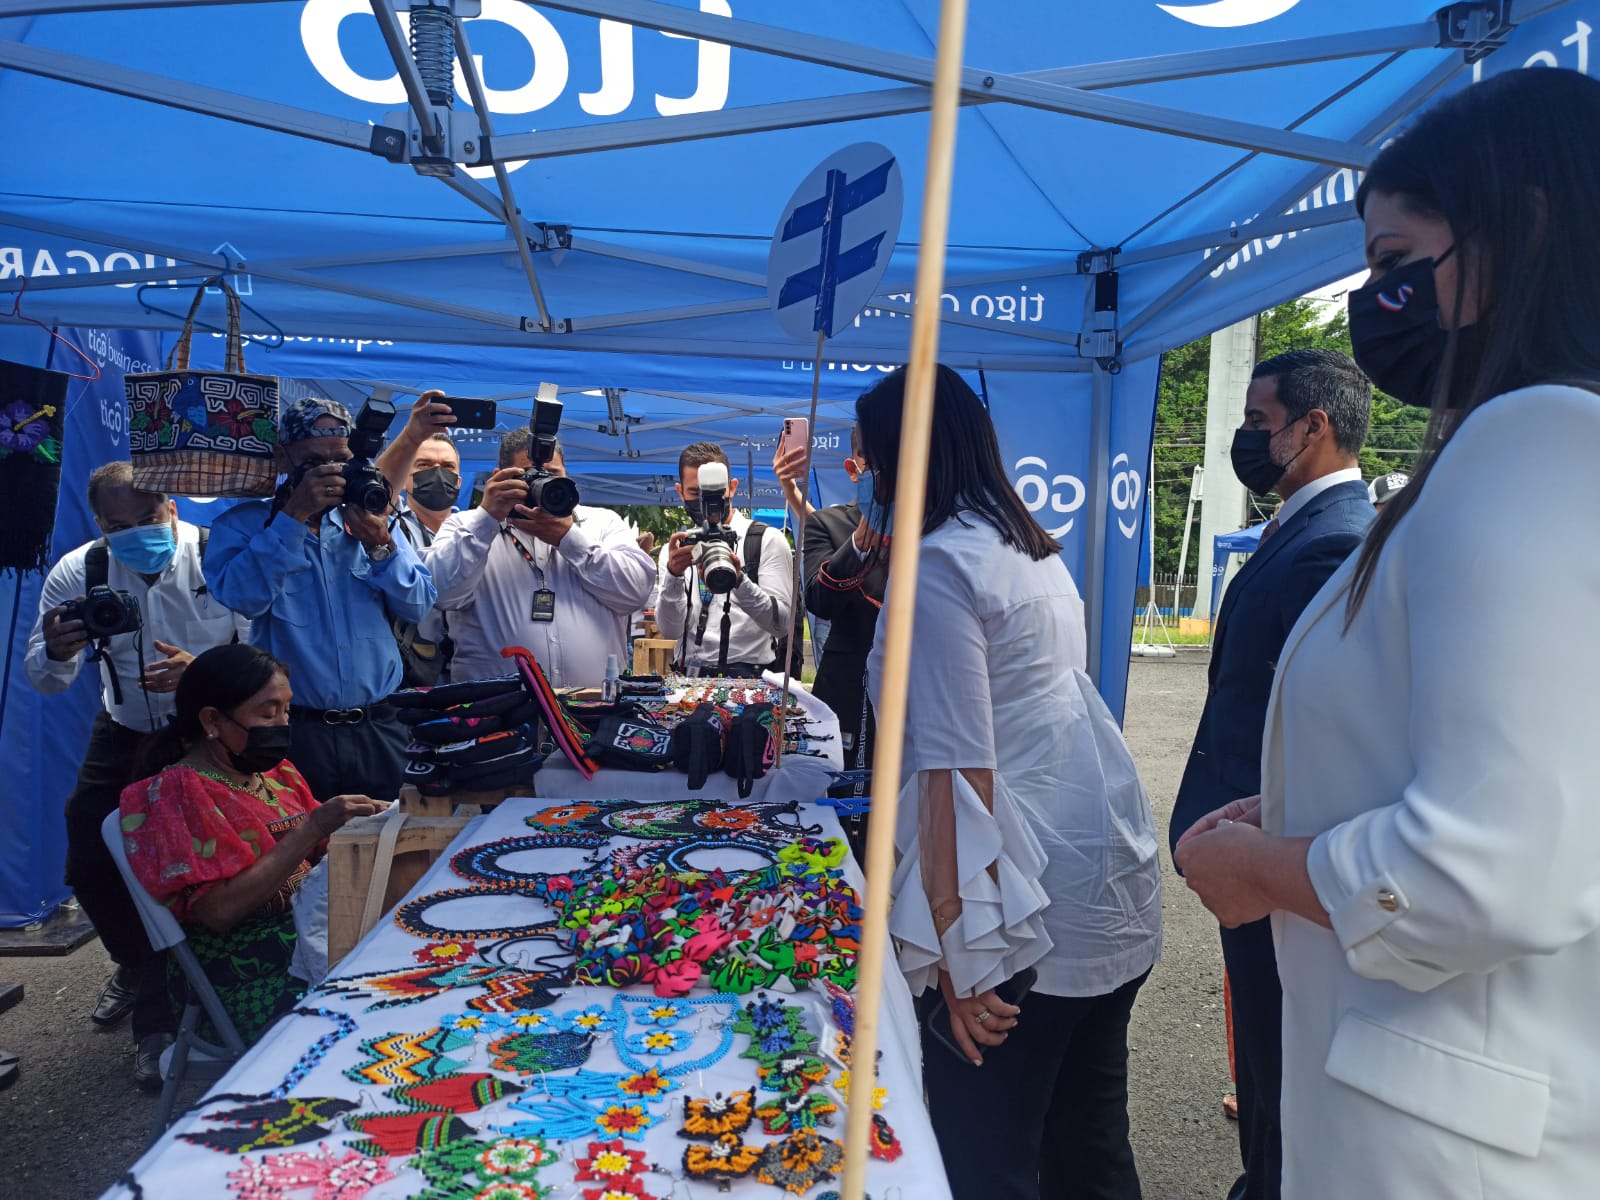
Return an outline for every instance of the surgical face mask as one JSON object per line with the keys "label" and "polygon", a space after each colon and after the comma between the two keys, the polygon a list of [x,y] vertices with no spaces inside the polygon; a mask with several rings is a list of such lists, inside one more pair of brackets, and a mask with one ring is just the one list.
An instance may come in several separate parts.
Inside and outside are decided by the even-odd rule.
{"label": "surgical face mask", "polygon": [[417,506],[432,512],[448,511],[455,503],[461,490],[461,478],[459,474],[447,467],[434,467],[417,472],[413,475],[410,495],[413,503]]}
{"label": "surgical face mask", "polygon": [[[1407,404],[1423,407],[1430,406],[1450,333],[1440,324],[1440,309],[1435,282],[1435,268],[1454,252],[1454,246],[1437,260],[1423,258],[1390,271],[1381,279],[1349,294],[1349,318],[1353,355],[1358,365],[1379,389]],[[1470,325],[1458,328],[1458,366],[1475,360],[1479,337],[1478,327]]]}
{"label": "surgical face mask", "polygon": [[1238,479],[1254,494],[1263,495],[1273,491],[1303,449],[1286,463],[1278,463],[1272,456],[1272,443],[1275,438],[1296,423],[1292,421],[1276,431],[1261,429],[1239,429],[1235,431],[1230,451],[1231,464]]}
{"label": "surgical face mask", "polygon": [[108,551],[120,563],[133,572],[144,575],[155,575],[163,572],[175,555],[177,546],[174,528],[169,521],[159,525],[139,526],[107,534]]}
{"label": "surgical face mask", "polygon": [[875,499],[875,476],[870,470],[861,470],[856,477],[856,503],[862,515],[872,529],[880,534],[887,534],[892,524],[893,505],[882,506]]}
{"label": "surgical face mask", "polygon": [[288,757],[292,747],[292,731],[289,725],[245,726],[226,714],[222,714],[229,722],[246,731],[246,746],[237,752],[224,747],[235,769],[248,774],[269,771]]}
{"label": "surgical face mask", "polygon": [[691,521],[698,526],[704,524],[705,516],[704,503],[702,499],[697,498],[690,500],[684,500],[683,505]]}

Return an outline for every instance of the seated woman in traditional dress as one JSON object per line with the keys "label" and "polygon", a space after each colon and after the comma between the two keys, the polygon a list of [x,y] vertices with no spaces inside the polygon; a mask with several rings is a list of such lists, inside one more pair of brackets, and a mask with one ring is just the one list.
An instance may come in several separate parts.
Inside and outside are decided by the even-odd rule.
{"label": "seated woman in traditional dress", "polygon": [[351,818],[379,812],[387,806],[365,796],[339,796],[319,804],[287,757],[292,743],[288,721],[292,693],[285,665],[263,650],[243,643],[207,649],[189,664],[175,692],[176,711],[168,728],[155,733],[141,749],[138,780],[123,791],[119,805],[129,866],[146,890],[174,913],[242,1038],[250,1044],[300,999],[306,984],[289,973],[296,937],[290,899],[326,848],[326,838]]}

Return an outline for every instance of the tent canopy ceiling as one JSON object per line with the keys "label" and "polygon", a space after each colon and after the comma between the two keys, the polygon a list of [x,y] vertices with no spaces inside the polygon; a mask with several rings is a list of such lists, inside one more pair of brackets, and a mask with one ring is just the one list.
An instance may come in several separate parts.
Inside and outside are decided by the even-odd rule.
{"label": "tent canopy ceiling", "polygon": [[[899,158],[911,198],[881,295],[829,348],[840,360],[871,365],[905,360],[937,0],[795,5],[774,0],[560,0],[534,7],[512,0],[456,0],[459,62],[434,103],[403,39],[437,27],[383,0],[216,4],[211,0],[0,0],[0,104],[14,114],[0,214],[0,281],[29,276],[26,310],[49,321],[114,328],[171,328],[180,298],[134,285],[231,271],[262,319],[293,335],[451,345],[622,356],[585,379],[590,385],[661,386],[636,356],[797,357],[766,307],[767,242],[793,186],[845,142],[879,141]],[[975,0],[972,6],[941,355],[960,366],[1063,372],[1141,358],[1358,266],[1349,199],[1375,139],[1455,77],[1475,47],[1558,5],[1552,0],[1454,5],[1441,17],[1437,0],[1066,5],[1054,0]],[[460,353],[460,382],[478,382],[478,355]]]}

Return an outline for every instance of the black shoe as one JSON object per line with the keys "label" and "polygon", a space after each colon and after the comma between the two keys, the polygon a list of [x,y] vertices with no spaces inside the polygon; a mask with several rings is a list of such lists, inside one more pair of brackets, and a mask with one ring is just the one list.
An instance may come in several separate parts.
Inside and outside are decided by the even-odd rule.
{"label": "black shoe", "polygon": [[0,1050],[0,1090],[4,1090],[16,1081],[20,1071],[20,1061],[18,1055],[9,1051]]}
{"label": "black shoe", "polygon": [[138,980],[136,972],[126,967],[119,967],[104,987],[91,1017],[95,1024],[105,1027],[113,1026],[119,1022],[131,1011],[136,999]]}
{"label": "black shoe", "polygon": [[134,1082],[140,1090],[150,1092],[159,1091],[163,1084],[161,1065],[162,1054],[175,1040],[173,1035],[165,1033],[150,1034],[139,1041],[136,1048],[134,1074]]}

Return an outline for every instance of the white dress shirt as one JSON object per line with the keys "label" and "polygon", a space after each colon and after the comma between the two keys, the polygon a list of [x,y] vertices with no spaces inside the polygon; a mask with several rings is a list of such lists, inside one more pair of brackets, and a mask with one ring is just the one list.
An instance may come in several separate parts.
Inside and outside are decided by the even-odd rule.
{"label": "white dress shirt", "polygon": [[1314,498],[1330,488],[1344,482],[1360,482],[1362,477],[1359,468],[1346,468],[1334,471],[1309,482],[1283,501],[1276,515],[1280,528]]}
{"label": "white dress shirt", "polygon": [[[523,531],[506,532],[492,514],[480,507],[453,514],[444,522],[425,554],[438,591],[438,607],[446,612],[455,650],[450,673],[457,680],[500,676],[512,669],[500,650],[520,645],[532,652],[555,687],[597,685],[604,679],[607,655],[617,654],[621,665],[628,646],[628,619],[646,600],[652,584],[652,564],[617,513],[581,505],[574,510],[574,523],[555,548]],[[554,592],[554,620],[532,620],[534,593],[541,587]],[[534,560],[532,566],[512,542],[513,537]]]}
{"label": "white dress shirt", "polygon": [[[762,537],[757,583],[745,572],[727,597],[731,599],[727,662],[766,665],[774,660],[773,640],[788,634],[794,566],[793,552],[782,530],[769,527]],[[698,566],[691,566],[682,577],[673,577],[667,569],[668,550],[663,546],[659,563],[659,594],[656,604],[656,621],[663,637],[679,642],[691,674],[706,675],[715,673],[719,659],[724,596],[712,596],[700,587]],[[742,561],[751,518],[736,510],[727,524],[738,538],[734,551]],[[709,605],[703,636],[697,646],[696,635],[705,606]]]}
{"label": "white dress shirt", "polygon": [[[1006,545],[993,527],[969,513],[923,538],[914,617],[924,648],[911,659],[897,847],[902,857],[892,883],[891,931],[900,943],[899,962],[915,991],[936,983],[935,968],[943,961],[960,995],[995,986],[1030,964],[1039,970],[1035,990],[1055,996],[1101,996],[1140,976],[1156,962],[1162,942],[1158,844],[1149,803],[1119,729],[1087,677],[1083,603],[1059,556],[1037,561]],[[921,772],[952,774],[961,915],[941,939],[936,931],[921,873]],[[874,705],[881,699],[886,621],[880,621],[867,670]],[[963,768],[993,771],[993,811],[958,772]]]}
{"label": "white dress shirt", "polygon": [[[228,610],[209,593],[202,575],[198,527],[179,521],[177,553],[153,584],[121,564],[114,554],[108,557],[107,587],[128,592],[139,602],[143,629],[109,638],[108,653],[122,687],[123,703],[115,704],[110,672],[105,662],[100,664],[104,707],[115,721],[130,728],[147,732],[163,726],[174,709],[173,693],[148,693],[138,684],[145,663],[166,658],[153,644],[158,639],[196,655],[215,645],[248,638],[249,620]],[[86,558],[93,541],[66,554],[50,571],[42,588],[39,611],[30,634],[25,669],[31,684],[44,695],[63,692],[74,682],[90,650],[58,663],[47,656],[43,628],[44,612],[86,594]]]}

